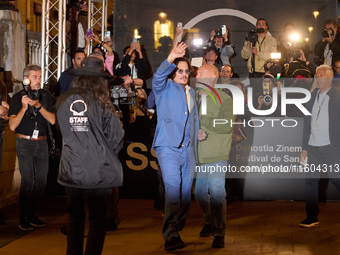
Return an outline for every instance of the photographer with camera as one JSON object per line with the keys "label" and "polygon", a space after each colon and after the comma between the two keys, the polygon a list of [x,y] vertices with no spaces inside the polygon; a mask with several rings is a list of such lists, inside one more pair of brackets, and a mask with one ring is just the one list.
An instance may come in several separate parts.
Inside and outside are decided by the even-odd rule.
{"label": "photographer with camera", "polygon": [[289,41],[290,39],[290,35],[294,33],[296,30],[296,28],[294,24],[292,23],[286,23],[284,26],[284,34],[278,37],[277,40],[277,52],[281,53],[281,62],[283,66],[283,64],[288,62],[288,51],[290,47]]}
{"label": "photographer with camera", "polygon": [[16,149],[21,177],[21,182],[19,196],[20,219],[19,228],[23,230],[33,230],[33,227],[42,227],[46,224],[37,218],[36,213],[38,204],[44,193],[49,166],[48,144],[46,138],[48,122],[53,125],[55,122],[55,115],[53,112],[52,97],[48,91],[41,89],[41,67],[36,65],[27,65],[23,72],[24,82],[25,88],[13,96],[8,113],[9,117],[9,128],[16,133]]}
{"label": "photographer with camera", "polygon": [[295,62],[300,56],[300,50],[302,50],[304,55],[308,59],[309,52],[309,48],[307,44],[304,42],[299,41],[299,36],[300,36],[294,24],[289,22],[284,25],[284,34],[278,37],[277,40],[277,51],[282,54],[281,55],[281,61],[280,61],[283,67],[283,64],[288,63],[292,61],[291,58],[293,57]]}
{"label": "photographer with camera", "polygon": [[[300,62],[298,63],[303,66],[301,67],[309,70],[311,75],[314,76],[316,73],[316,68],[317,66],[313,63],[309,61],[308,60],[305,55],[304,51],[301,49],[294,49],[293,51],[291,50],[289,54],[289,60],[288,60],[290,72],[293,73],[294,73],[294,66],[295,65],[291,66],[291,63],[296,62]],[[292,77],[292,75],[288,73],[288,77]],[[287,75],[287,72],[286,73]]]}
{"label": "photographer with camera", "polygon": [[340,36],[337,32],[338,27],[337,22],[333,19],[328,19],[324,21],[324,25],[325,29],[323,30],[322,35],[323,38],[321,40],[317,42],[314,48],[314,53],[321,59],[320,64],[321,62],[328,65],[334,65],[334,62],[336,58],[340,57]]}
{"label": "photographer with camera", "polygon": [[[271,108],[272,106],[272,101],[273,97],[272,93],[273,87],[277,86],[276,85],[276,81],[274,77],[270,74],[267,74],[263,76],[262,83],[262,90],[254,95],[253,100],[253,104],[255,109],[260,110],[267,110]],[[277,109],[271,114],[267,116],[273,117],[280,116],[280,108],[281,102],[279,94],[278,96],[278,102]]]}
{"label": "photographer with camera", "polygon": [[243,59],[247,60],[247,65],[249,72],[249,78],[259,78],[263,76],[265,71],[264,66],[267,60],[270,59],[270,53],[274,53],[277,52],[277,46],[276,39],[271,36],[267,34],[269,26],[266,20],[261,18],[256,21],[256,29],[251,30],[246,36],[246,40],[242,49],[241,54]]}
{"label": "photographer with camera", "polygon": [[212,30],[210,39],[208,40],[208,44],[210,44],[210,46],[214,46],[218,51],[218,57],[216,61],[218,63],[224,65],[230,65],[230,58],[235,54],[234,47],[230,42],[230,34],[229,29],[226,29],[226,33],[223,34],[221,29],[217,29],[219,30]]}

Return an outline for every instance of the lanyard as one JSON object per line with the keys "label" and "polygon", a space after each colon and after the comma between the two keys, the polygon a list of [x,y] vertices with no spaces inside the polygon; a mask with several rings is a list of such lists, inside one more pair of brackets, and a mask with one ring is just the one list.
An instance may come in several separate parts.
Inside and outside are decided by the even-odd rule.
{"label": "lanyard", "polygon": [[323,104],[325,100],[327,95],[326,94],[323,100],[322,101],[320,106],[319,102],[319,98],[320,92],[318,92],[317,98],[317,102],[319,107],[315,122],[316,124],[318,119],[318,118]]}
{"label": "lanyard", "polygon": [[261,52],[261,47],[266,37],[266,35],[261,42],[261,44],[258,40],[259,48],[259,52]]}

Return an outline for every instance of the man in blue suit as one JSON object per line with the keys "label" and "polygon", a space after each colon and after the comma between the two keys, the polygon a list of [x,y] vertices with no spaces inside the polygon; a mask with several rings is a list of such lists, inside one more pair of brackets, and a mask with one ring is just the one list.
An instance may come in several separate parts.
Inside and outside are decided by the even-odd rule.
{"label": "man in blue suit", "polygon": [[153,82],[153,88],[157,109],[158,122],[153,143],[153,147],[156,152],[160,167],[162,170],[163,179],[165,187],[165,197],[164,220],[162,233],[165,241],[164,251],[168,251],[185,248],[185,245],[177,232],[183,229],[189,209],[191,200],[191,194],[192,178],[189,170],[194,171],[197,159],[197,134],[199,126],[197,107],[195,101],[195,91],[188,86],[190,70],[190,63],[188,59],[183,58],[187,45],[183,43],[176,43],[168,57],[160,66],[154,75]]}

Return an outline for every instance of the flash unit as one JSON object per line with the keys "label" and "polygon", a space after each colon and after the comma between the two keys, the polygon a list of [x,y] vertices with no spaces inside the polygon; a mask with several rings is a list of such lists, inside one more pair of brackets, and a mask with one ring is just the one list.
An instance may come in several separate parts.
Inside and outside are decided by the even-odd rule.
{"label": "flash unit", "polygon": [[193,41],[193,45],[196,46],[201,46],[203,44],[203,40],[199,38],[198,39],[194,39]]}
{"label": "flash unit", "polygon": [[271,53],[271,59],[281,59],[281,53]]}

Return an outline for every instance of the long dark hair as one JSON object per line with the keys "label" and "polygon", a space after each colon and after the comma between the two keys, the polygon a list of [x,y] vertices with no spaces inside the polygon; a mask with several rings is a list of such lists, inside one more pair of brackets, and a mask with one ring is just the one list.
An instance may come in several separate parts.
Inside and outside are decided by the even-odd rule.
{"label": "long dark hair", "polygon": [[106,107],[113,115],[117,115],[116,112],[115,108],[110,98],[110,96],[108,88],[108,83],[106,79],[101,77],[87,76],[78,76],[73,80],[72,85],[71,83],[72,88],[76,88],[76,92],[81,96],[83,97],[85,102],[88,103],[87,97],[88,91],[90,92],[93,99],[99,103],[103,112]]}

